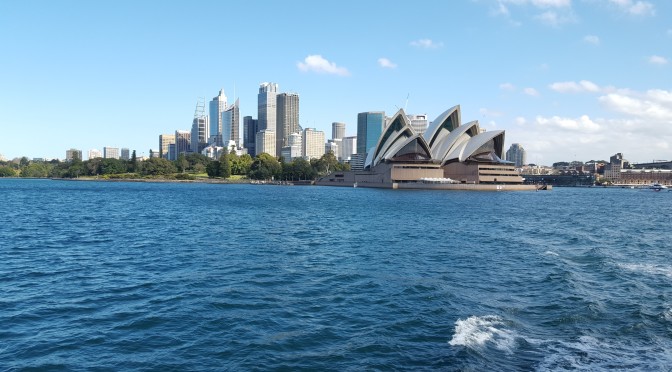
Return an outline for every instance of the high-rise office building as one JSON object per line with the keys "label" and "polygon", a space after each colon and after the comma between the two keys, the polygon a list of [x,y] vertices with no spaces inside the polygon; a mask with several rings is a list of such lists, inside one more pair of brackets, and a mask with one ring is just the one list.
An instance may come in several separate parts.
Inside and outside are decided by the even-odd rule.
{"label": "high-rise office building", "polygon": [[71,161],[75,159],[82,160],[83,160],[82,155],[82,151],[77,149],[72,148],[68,150],[66,150],[66,161]]}
{"label": "high-rise office building", "polygon": [[175,135],[173,134],[162,134],[160,135],[159,136],[159,151],[160,157],[165,158],[169,160],[174,160],[169,157],[170,152],[169,151],[169,146],[171,143],[175,144]]}
{"label": "high-rise office building", "polygon": [[418,134],[424,134],[428,127],[429,123],[427,114],[421,114],[419,115],[407,115],[407,116],[414,131]]}
{"label": "high-rise office building", "polygon": [[351,159],[353,154],[356,153],[357,145],[357,136],[349,136],[343,138],[341,142],[341,161],[347,161]]}
{"label": "high-rise office building", "polygon": [[234,141],[237,148],[240,144],[239,131],[240,124],[239,113],[239,102],[237,99],[234,104],[226,108],[221,114],[220,120],[222,127],[221,138],[222,146],[228,146],[230,141]]}
{"label": "high-rise office building", "polygon": [[275,131],[269,130],[261,130],[256,133],[255,139],[256,156],[262,153],[266,153],[272,156],[275,156],[276,150],[276,138]]}
{"label": "high-rise office building", "polygon": [[127,148],[121,148],[121,152],[120,159],[123,160],[130,160],[130,150]]}
{"label": "high-rise office building", "polygon": [[[277,108],[276,151],[280,151],[283,147],[288,146],[288,138],[290,134],[295,133],[299,130],[299,95],[295,93],[279,93],[276,97]],[[280,156],[279,152],[276,156]]]}
{"label": "high-rise office building", "polygon": [[286,162],[291,162],[296,158],[303,157],[302,144],[302,134],[299,132],[293,133],[288,136],[288,145],[282,148],[281,155]]}
{"label": "high-rise office building", "polygon": [[306,128],[303,132],[303,156],[308,160],[315,158],[321,158],[325,153],[325,133],[322,131],[318,131],[313,128]]}
{"label": "high-rise office building", "polygon": [[250,116],[245,116],[243,119],[243,147],[247,149],[248,154],[252,156],[256,156],[255,146],[257,127],[257,121]]}
{"label": "high-rise office building", "polygon": [[97,158],[103,158],[102,153],[100,150],[94,149],[92,149],[88,151],[88,158],[89,160]]}
{"label": "high-rise office building", "polygon": [[357,154],[366,154],[368,150],[375,147],[382,133],[383,125],[385,120],[385,116],[384,112],[364,112],[358,114],[357,139]]}
{"label": "high-rise office building", "polygon": [[175,159],[181,154],[185,154],[190,152],[191,146],[191,132],[178,130],[175,133]]}
{"label": "high-rise office building", "polygon": [[515,163],[515,167],[519,168],[527,164],[526,159],[526,152],[522,146],[517,143],[515,143],[510,146],[509,150],[507,150],[506,155],[506,160]]}
{"label": "high-rise office building", "polygon": [[108,147],[104,147],[103,150],[103,157],[106,159],[119,159],[120,155],[119,152],[119,148]]}
{"label": "high-rise office building", "polygon": [[217,136],[222,134],[222,129],[221,116],[222,112],[226,109],[227,105],[227,98],[222,88],[221,90],[220,88],[219,95],[215,97],[210,101],[209,106],[210,129],[209,134],[209,142],[214,144],[217,140]]}
{"label": "high-rise office building", "polygon": [[340,160],[341,158],[341,154],[340,156],[342,145],[342,140],[340,139],[332,139],[327,141],[325,145],[325,154],[329,152],[332,152],[336,158]]}
{"label": "high-rise office building", "polygon": [[278,84],[265,82],[260,84],[258,96],[258,130],[269,130],[276,131],[276,120],[277,102],[276,98],[278,89]]}
{"label": "high-rise office building", "polygon": [[334,140],[341,139],[345,137],[346,124],[341,122],[333,122],[332,125],[332,139]]}
{"label": "high-rise office building", "polygon": [[190,137],[190,148],[191,152],[199,153],[207,146],[209,138],[208,137],[208,130],[209,116],[201,116],[193,119],[191,132]]}

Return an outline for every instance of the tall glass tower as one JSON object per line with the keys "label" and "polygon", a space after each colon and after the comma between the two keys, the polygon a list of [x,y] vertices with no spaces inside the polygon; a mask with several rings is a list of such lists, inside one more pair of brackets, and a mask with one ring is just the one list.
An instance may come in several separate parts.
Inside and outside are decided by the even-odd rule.
{"label": "tall glass tower", "polygon": [[221,89],[218,96],[214,97],[209,103],[210,131],[209,135],[211,144],[217,136],[222,134],[222,128],[221,115],[223,111],[227,108],[227,98],[224,93],[223,89]]}
{"label": "tall glass tower", "polygon": [[277,102],[276,98],[278,90],[278,84],[265,82],[260,84],[258,96],[258,130],[269,130],[276,131],[276,116]]}
{"label": "tall glass tower", "polygon": [[364,112],[358,114],[357,127],[357,154],[366,154],[368,150],[376,146],[381,135],[385,118],[385,113],[381,111],[377,112]]}

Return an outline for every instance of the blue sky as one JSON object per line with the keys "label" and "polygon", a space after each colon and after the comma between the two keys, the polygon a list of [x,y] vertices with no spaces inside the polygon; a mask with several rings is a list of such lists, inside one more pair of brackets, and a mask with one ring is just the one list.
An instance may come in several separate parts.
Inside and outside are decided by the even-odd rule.
{"label": "blue sky", "polygon": [[332,121],[347,122],[347,135],[356,135],[356,113],[383,109],[389,116],[405,105],[407,113],[428,114],[432,119],[454,105],[461,104],[463,122],[477,119],[486,130],[506,129],[506,147],[517,141],[527,149],[529,163],[548,164],[558,161],[605,159],[619,151],[633,163],[672,158],[672,1],[660,0],[483,0],[402,2],[398,1],[285,2],[163,1],[0,1],[0,152],[5,158],[28,157],[64,158],[67,148],[89,149],[107,146],[135,149],[140,156],[158,147],[158,134],[189,129],[198,97],[210,100],[223,88],[230,101],[240,98],[241,116],[256,116],[258,84],[267,81],[278,83],[281,91],[300,93],[300,125],[322,129],[330,138]]}

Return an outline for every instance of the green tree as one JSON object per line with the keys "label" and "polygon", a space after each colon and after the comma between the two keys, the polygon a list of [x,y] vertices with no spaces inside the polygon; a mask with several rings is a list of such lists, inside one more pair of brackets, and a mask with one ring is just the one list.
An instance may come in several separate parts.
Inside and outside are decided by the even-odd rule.
{"label": "green tree", "polygon": [[206,172],[209,178],[212,178],[219,177],[219,172],[220,162],[218,161],[211,161],[206,167]]}
{"label": "green tree", "polygon": [[282,173],[282,168],[280,164],[276,158],[266,153],[260,153],[256,158],[250,167],[250,171],[247,176],[252,179],[262,180],[266,180],[274,178],[278,178]]}
{"label": "green tree", "polygon": [[231,156],[230,161],[231,159],[231,173],[235,175],[245,175],[249,172],[251,165],[253,161],[252,157],[248,154],[244,154],[240,156]]}
{"label": "green tree", "polygon": [[136,152],[134,149],[132,152],[131,158],[129,161],[128,168],[128,172],[137,172],[138,170],[138,166]]}
{"label": "green tree", "polygon": [[180,153],[175,163],[178,172],[183,173],[188,169],[189,163],[187,159],[186,158],[184,153]]}
{"label": "green tree", "polygon": [[15,177],[16,175],[16,173],[14,169],[8,166],[2,165],[4,166],[0,166],[0,177]]}
{"label": "green tree", "polygon": [[219,162],[219,177],[225,178],[225,179],[230,177],[231,175],[231,164],[229,159],[229,155],[225,150],[220,157]]}
{"label": "green tree", "polygon": [[46,178],[50,172],[50,168],[47,164],[43,163],[34,162],[29,164],[21,169],[21,177],[32,178]]}
{"label": "green tree", "polygon": [[188,163],[186,170],[198,173],[202,173],[206,168],[206,167],[212,160],[206,156],[202,154],[198,153],[186,153],[185,158]]}
{"label": "green tree", "polygon": [[121,174],[127,172],[127,165],[125,161],[119,159],[107,158],[101,160],[99,167],[99,174],[107,175],[114,174]]}
{"label": "green tree", "polygon": [[30,164],[30,162],[28,158],[24,156],[20,159],[19,163],[20,167],[24,167]]}
{"label": "green tree", "polygon": [[160,158],[152,158],[143,162],[142,169],[142,175],[167,175],[172,174],[176,172],[176,168],[174,164],[170,161],[166,159]]}

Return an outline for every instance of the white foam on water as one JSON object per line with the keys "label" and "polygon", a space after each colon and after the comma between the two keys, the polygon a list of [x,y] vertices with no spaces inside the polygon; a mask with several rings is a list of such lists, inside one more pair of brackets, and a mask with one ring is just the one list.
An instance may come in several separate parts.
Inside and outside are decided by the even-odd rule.
{"label": "white foam on water", "polygon": [[660,275],[672,278],[672,266],[668,265],[648,264],[626,264],[618,263],[617,266],[628,271],[638,273],[642,273],[652,275]]}
{"label": "white foam on water", "polygon": [[669,309],[668,309],[663,313],[663,317],[666,321],[671,322],[672,322],[672,308]]}
{"label": "white foam on water", "polygon": [[559,255],[559,254],[555,252],[548,250],[550,251],[546,251],[545,250],[544,255],[554,256],[558,257]]}
{"label": "white foam on water", "polygon": [[505,324],[499,316],[489,315],[479,317],[477,316],[472,316],[464,320],[458,319],[455,323],[455,331],[453,336],[449,343],[452,346],[463,346],[471,348],[476,348],[484,346],[488,342],[493,342],[496,348],[511,353],[515,345],[515,333],[504,328]]}

